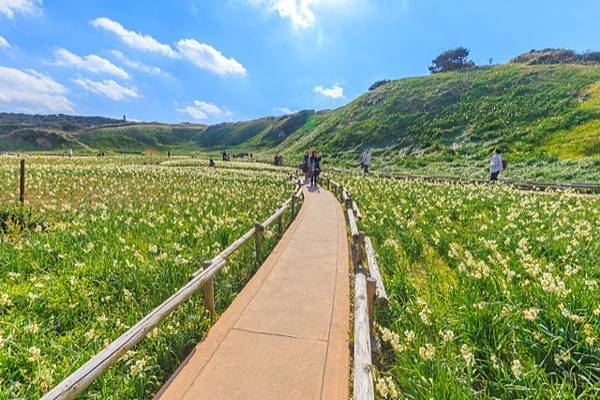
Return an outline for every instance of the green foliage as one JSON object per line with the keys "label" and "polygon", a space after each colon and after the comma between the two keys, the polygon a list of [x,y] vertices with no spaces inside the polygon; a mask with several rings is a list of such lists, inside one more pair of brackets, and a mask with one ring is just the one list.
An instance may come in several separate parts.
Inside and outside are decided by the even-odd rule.
{"label": "green foliage", "polygon": [[395,398],[390,393],[398,392],[398,398],[423,399],[596,399],[600,394],[600,384],[598,336],[600,332],[600,267],[600,243],[596,237],[600,229],[600,200],[566,193],[531,194],[500,186],[449,185],[340,175],[335,178],[351,191],[363,214],[360,229],[372,238],[390,300],[389,309],[380,309],[377,315],[384,355],[375,359],[378,394],[384,399]]}
{"label": "green foliage", "polygon": [[[266,219],[294,190],[283,171],[208,169],[206,163],[187,166],[168,165],[164,166],[150,165],[162,160],[130,156],[123,157],[68,159],[53,157],[27,157],[28,175],[25,209],[16,206],[17,194],[12,191],[18,175],[17,159],[0,159],[0,300],[0,399],[37,399],[187,283],[189,276],[258,222]],[[100,378],[80,398],[85,399],[151,399],[193,347],[209,331],[211,321],[200,296],[194,296]],[[215,278],[216,306],[221,314],[257,269],[253,244],[247,244],[230,258],[226,266]],[[265,232],[264,253],[268,254],[277,239],[274,227]]]}
{"label": "green foliage", "polygon": [[464,70],[472,68],[475,66],[474,62],[469,59],[469,50],[463,47],[460,47],[445,51],[438,56],[432,61],[432,65],[429,67],[429,71],[433,74],[438,73]]}

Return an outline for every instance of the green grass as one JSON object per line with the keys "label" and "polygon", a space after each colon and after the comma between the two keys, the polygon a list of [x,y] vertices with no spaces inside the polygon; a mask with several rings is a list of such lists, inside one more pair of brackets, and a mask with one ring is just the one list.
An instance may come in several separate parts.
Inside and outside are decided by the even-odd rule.
{"label": "green grass", "polygon": [[[0,216],[4,215],[0,231],[0,399],[38,398],[128,329],[187,282],[190,274],[257,223],[267,218],[293,191],[286,174],[278,171],[211,169],[201,166],[157,165],[162,160],[137,157],[66,159],[51,157],[28,157],[27,162],[27,201],[25,209],[17,206],[18,159],[0,159]],[[151,398],[194,346],[208,332],[211,322],[199,296],[195,296],[156,329],[144,341],[98,379],[82,397],[109,399]],[[228,260],[227,266],[215,277],[217,311],[222,312],[235,297],[257,268],[253,244],[248,244]],[[267,229],[264,252],[273,247],[277,238],[274,229]]]}
{"label": "green grass", "polygon": [[600,331],[600,267],[600,243],[597,239],[600,228],[600,199],[582,198],[567,194],[533,195],[498,186],[445,185],[340,175],[335,178],[349,188],[364,215],[359,227],[373,240],[390,300],[389,309],[378,309],[378,334],[383,341],[383,352],[375,357],[377,385],[381,398],[423,399],[511,399],[594,399],[600,397],[600,349],[597,344]]}

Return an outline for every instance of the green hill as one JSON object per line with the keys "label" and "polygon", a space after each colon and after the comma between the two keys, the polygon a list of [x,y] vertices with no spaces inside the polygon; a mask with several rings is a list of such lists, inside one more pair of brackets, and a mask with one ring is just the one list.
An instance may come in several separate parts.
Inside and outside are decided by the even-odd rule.
{"label": "green hill", "polygon": [[[566,65],[535,66],[508,65],[392,81],[361,96],[347,105],[316,119],[313,126],[290,136],[280,147],[291,153],[306,148],[319,148],[338,157],[353,155],[367,147],[375,148],[392,163],[401,159],[415,157],[431,160],[448,161],[465,158],[486,158],[494,147],[503,147],[514,160],[553,156],[567,159],[598,156],[600,140],[600,66]],[[578,142],[566,148],[574,139]]]}
{"label": "green hill", "polygon": [[226,123],[206,127],[201,125],[130,124],[115,120],[70,122],[67,130],[64,125],[20,124],[14,114],[0,114],[0,150],[35,150],[58,149],[71,146],[92,150],[133,151],[179,149],[183,151],[217,150],[250,151],[268,156],[278,151],[288,156],[298,156],[304,149],[317,148],[339,163],[348,163],[366,148],[373,148],[378,163],[383,166],[406,165],[411,163],[460,162],[467,160],[485,160],[494,147],[503,147],[512,163],[530,160],[571,160],[600,158],[600,66],[575,64],[535,65],[512,64],[389,81],[379,86],[337,109],[323,112],[305,111],[282,117],[268,117],[246,122]]}

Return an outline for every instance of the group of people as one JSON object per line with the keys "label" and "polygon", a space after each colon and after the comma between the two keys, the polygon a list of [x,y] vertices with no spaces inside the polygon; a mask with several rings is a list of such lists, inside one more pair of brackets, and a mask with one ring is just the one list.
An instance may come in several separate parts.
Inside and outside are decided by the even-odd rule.
{"label": "group of people", "polygon": [[[321,155],[316,151],[305,151],[302,163],[300,167],[303,171],[307,185],[311,187],[318,186],[318,180],[321,170]],[[490,163],[490,181],[497,181],[501,172],[507,169],[507,162],[502,157],[502,149],[496,148],[493,153]],[[368,174],[371,163],[371,149],[366,149],[361,156],[360,165],[364,174]],[[278,152],[274,158],[274,166],[283,166],[283,156]],[[230,155],[225,151],[222,153],[223,161],[230,161]],[[215,163],[213,159],[209,159],[209,167],[215,167]],[[254,155],[250,154],[251,159]]]}
{"label": "group of people", "polygon": [[283,161],[283,156],[279,153],[278,152],[274,158],[274,165],[277,166],[283,166],[284,160]]}
{"label": "group of people", "polygon": [[316,151],[308,152],[310,151],[305,151],[302,165],[302,169],[305,177],[305,181],[309,187],[314,187],[318,186],[318,180],[321,170],[321,158],[320,154]]}

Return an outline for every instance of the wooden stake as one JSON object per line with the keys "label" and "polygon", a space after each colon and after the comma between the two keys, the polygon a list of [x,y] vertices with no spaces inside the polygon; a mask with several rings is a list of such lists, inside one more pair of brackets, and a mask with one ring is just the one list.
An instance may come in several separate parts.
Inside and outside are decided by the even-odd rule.
{"label": "wooden stake", "polygon": [[278,218],[278,234],[280,238],[283,234],[283,212]]}
{"label": "wooden stake", "polygon": [[373,330],[374,312],[375,308],[376,288],[377,283],[375,279],[370,277],[366,279],[367,287],[367,300],[369,320],[369,328],[372,336],[373,334]]}
{"label": "wooden stake", "polygon": [[[210,313],[213,320],[216,318],[215,302],[214,291],[214,276],[211,276],[206,282],[203,287],[203,295],[205,306]],[[206,261],[204,264],[205,268],[208,268],[212,263],[212,261]]]}
{"label": "wooden stake", "polygon": [[23,158],[20,162],[20,175],[19,196],[19,200],[23,205],[25,198],[25,161]]}
{"label": "wooden stake", "polygon": [[263,236],[264,228],[262,225],[257,223],[256,225],[255,223],[255,246],[257,265],[260,265],[261,255],[262,240]]}

